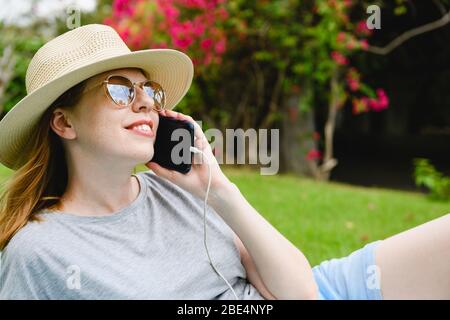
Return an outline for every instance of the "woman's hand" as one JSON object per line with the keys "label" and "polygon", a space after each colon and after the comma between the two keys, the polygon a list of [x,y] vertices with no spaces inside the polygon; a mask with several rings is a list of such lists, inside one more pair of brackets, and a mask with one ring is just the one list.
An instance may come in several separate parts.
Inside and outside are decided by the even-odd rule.
{"label": "woman's hand", "polygon": [[[205,160],[202,160],[203,155],[196,153],[193,158],[192,168],[187,174],[183,174],[174,170],[170,170],[162,167],[158,164],[151,161],[146,164],[147,167],[152,170],[158,175],[176,184],[189,192],[202,199],[204,198],[208,182],[209,172],[208,165]],[[210,193],[220,193],[222,189],[232,184],[222,172],[209,144],[207,139],[200,127],[193,119],[192,117],[170,110],[164,110],[160,112],[161,115],[176,118],[174,119],[186,120],[190,122],[194,125],[195,138],[194,139],[194,146],[202,151],[207,158],[207,160],[211,167],[211,182]]]}

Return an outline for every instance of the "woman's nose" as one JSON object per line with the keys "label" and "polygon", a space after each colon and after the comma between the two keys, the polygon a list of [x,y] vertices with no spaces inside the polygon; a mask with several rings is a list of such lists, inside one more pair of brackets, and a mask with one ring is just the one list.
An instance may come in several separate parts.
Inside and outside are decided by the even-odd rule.
{"label": "woman's nose", "polygon": [[136,96],[134,101],[132,105],[133,111],[137,112],[141,111],[142,108],[146,108],[148,112],[149,111],[154,110],[155,104],[155,102],[153,98],[148,95],[144,89],[139,86],[139,85],[135,84],[134,87]]}

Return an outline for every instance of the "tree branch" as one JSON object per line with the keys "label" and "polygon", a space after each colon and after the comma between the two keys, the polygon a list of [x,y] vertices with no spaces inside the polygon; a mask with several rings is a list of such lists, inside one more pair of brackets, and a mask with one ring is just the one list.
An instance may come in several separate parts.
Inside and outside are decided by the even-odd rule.
{"label": "tree branch", "polygon": [[445,15],[446,13],[446,9],[444,5],[438,0],[433,0],[434,4],[435,4],[442,15]]}
{"label": "tree branch", "polygon": [[427,32],[440,28],[444,26],[450,22],[450,11],[443,15],[440,19],[421,26],[407,31],[402,34],[389,43],[386,47],[369,46],[367,51],[376,54],[385,55],[389,53],[406,41],[414,37]]}

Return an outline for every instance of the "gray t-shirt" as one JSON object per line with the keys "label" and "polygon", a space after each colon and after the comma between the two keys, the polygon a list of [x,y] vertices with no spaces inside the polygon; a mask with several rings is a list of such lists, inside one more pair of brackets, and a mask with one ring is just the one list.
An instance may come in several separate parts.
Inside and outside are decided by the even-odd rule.
{"label": "gray t-shirt", "polygon": [[[150,171],[135,173],[141,185],[138,197],[126,207],[108,216],[80,216],[68,213],[43,211],[39,213],[46,220],[42,222],[29,222],[13,237],[3,252],[0,276],[0,299],[220,299],[234,299],[233,293],[210,265],[203,241],[203,201],[169,181],[159,177]],[[249,300],[264,299],[255,288],[247,281],[245,269],[241,263],[238,249],[234,243],[232,230],[209,205],[206,215],[208,248],[213,263],[231,285],[240,299]]]}

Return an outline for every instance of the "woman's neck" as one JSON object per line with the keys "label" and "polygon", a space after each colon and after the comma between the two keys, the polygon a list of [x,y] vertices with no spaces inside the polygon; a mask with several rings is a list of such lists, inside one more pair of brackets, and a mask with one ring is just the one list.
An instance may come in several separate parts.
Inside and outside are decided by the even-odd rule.
{"label": "woman's neck", "polygon": [[112,199],[108,197],[103,198],[98,201],[98,196],[93,195],[86,192],[77,192],[73,190],[81,190],[78,188],[68,188],[61,198],[57,209],[62,212],[66,212],[82,216],[88,216],[98,215],[98,216],[111,214],[127,206],[137,198],[140,192],[140,186],[139,181],[135,176],[131,176],[123,192],[124,196],[120,197],[120,199],[114,199],[114,201],[110,201],[106,198]]}

